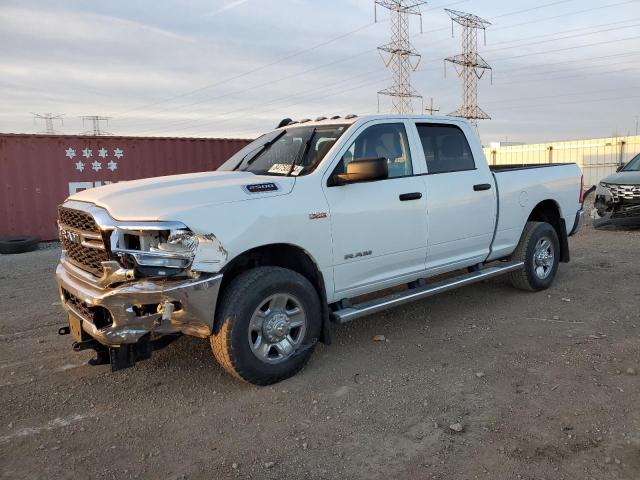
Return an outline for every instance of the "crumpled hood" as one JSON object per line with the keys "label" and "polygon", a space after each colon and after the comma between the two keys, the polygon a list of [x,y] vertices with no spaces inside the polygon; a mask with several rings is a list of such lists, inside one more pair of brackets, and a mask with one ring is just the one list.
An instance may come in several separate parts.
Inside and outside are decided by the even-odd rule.
{"label": "crumpled hood", "polygon": [[[70,200],[88,202],[104,208],[117,220],[134,221],[179,220],[179,212],[197,207],[213,206],[228,203],[288,194],[292,189],[295,182],[294,177],[274,176],[259,176],[248,172],[214,171],[168,176],[121,182],[81,191],[69,197]],[[275,191],[264,191],[257,193],[249,193],[245,186],[272,182],[279,188]]]}
{"label": "crumpled hood", "polygon": [[640,171],[629,171],[627,172],[621,171],[608,176],[601,180],[602,182],[623,185],[640,185]]}

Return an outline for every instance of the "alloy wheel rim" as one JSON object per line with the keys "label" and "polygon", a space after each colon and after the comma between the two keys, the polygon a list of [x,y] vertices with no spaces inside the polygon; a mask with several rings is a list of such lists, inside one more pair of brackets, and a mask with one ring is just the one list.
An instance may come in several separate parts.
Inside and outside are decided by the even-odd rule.
{"label": "alloy wheel rim", "polygon": [[250,321],[248,335],[249,344],[254,355],[263,362],[273,364],[281,363],[291,357],[303,341],[307,326],[307,318],[301,303],[297,298],[289,294],[279,293],[267,297],[255,310]]}
{"label": "alloy wheel rim", "polygon": [[533,261],[533,268],[536,275],[539,279],[545,279],[550,275],[554,265],[554,249],[553,244],[549,238],[543,237],[538,241],[534,250]]}

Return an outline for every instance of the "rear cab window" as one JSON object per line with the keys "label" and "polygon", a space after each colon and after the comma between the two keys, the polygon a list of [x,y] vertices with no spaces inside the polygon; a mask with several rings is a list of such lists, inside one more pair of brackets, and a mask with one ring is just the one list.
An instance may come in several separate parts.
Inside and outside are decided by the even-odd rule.
{"label": "rear cab window", "polygon": [[435,174],[475,170],[476,166],[471,150],[464,132],[458,126],[445,124],[417,123],[416,126],[424,153],[427,166],[428,174]]}

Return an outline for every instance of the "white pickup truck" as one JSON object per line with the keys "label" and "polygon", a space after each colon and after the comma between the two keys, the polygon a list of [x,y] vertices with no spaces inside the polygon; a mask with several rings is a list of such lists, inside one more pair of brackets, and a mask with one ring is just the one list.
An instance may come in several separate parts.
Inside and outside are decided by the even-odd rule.
{"label": "white pickup truck", "polygon": [[576,164],[489,168],[473,127],[463,119],[446,117],[377,115],[360,118],[352,115],[295,122],[285,119],[277,129],[254,140],[215,171],[123,182],[73,194],[57,211],[63,253],[55,275],[69,323],[59,333],[74,335],[74,350],[93,349],[98,353],[93,363],[111,363],[113,370],[128,367],[181,334],[210,339],[214,356],[228,372],[250,383],[267,385],[292,376],[304,366],[318,341],[329,343],[333,325],[505,273],[516,287],[531,291],[546,289],[553,282],[559,263],[569,261],[568,237],[578,230],[582,217],[582,174]]}

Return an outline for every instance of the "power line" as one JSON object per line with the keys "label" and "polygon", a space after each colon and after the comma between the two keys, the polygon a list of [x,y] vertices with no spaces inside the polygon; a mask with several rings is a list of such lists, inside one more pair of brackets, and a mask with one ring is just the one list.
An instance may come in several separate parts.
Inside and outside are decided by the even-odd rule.
{"label": "power line", "polygon": [[[320,85],[319,89],[324,90],[335,86],[344,87],[346,82],[362,77],[371,78],[376,75],[376,82],[383,78],[383,73],[377,67],[376,69],[367,71],[351,76],[347,79],[341,77],[340,79]],[[305,90],[296,94],[287,93],[286,95],[268,100],[268,101],[261,103],[261,106],[273,104],[285,100],[301,96],[307,95],[309,91]],[[170,122],[162,127],[160,131],[171,130],[177,126],[186,124],[186,129],[195,121],[192,119],[187,119],[185,120]],[[216,113],[212,114],[218,116],[223,116],[238,112],[252,112],[255,107],[254,105],[250,105],[243,107]],[[149,129],[142,132],[149,132],[158,131],[158,129]]]}
{"label": "power line", "polygon": [[574,0],[561,0],[553,2],[540,6],[532,7],[525,9],[513,12],[502,14],[490,18],[493,20],[507,16],[518,15],[516,14],[526,13],[543,8],[544,8],[570,2]]}
{"label": "power line", "polygon": [[296,51],[290,54],[239,74],[203,86],[180,94],[176,95],[154,102],[130,109],[119,114],[120,117],[127,115],[131,112],[151,107],[174,100],[192,95],[226,83],[231,82],[291,59],[303,54],[334,42],[372,26],[376,23],[374,22],[359,27],[331,39],[301,50]]}
{"label": "power line", "polygon": [[[253,113],[265,113],[277,110],[279,111],[303,103],[307,103],[310,101],[320,100],[356,90],[360,90],[364,87],[372,84],[371,80],[366,82],[361,83],[347,89],[342,89],[334,93],[325,94],[300,101],[281,106],[276,109],[272,108],[264,110],[256,110],[250,107],[243,110],[249,110]],[[197,127],[201,129],[203,127],[217,124],[228,121],[228,118],[218,118],[214,120],[202,123]],[[184,130],[184,128],[191,128],[188,126],[177,130]]]}
{"label": "power line", "polygon": [[580,103],[586,103],[590,104],[592,103],[604,101],[621,100],[640,98],[640,95],[634,95],[628,96],[620,96],[608,97],[593,99],[594,98],[574,100],[563,102],[555,102],[546,104],[520,105],[513,105],[509,107],[502,107],[501,110],[507,110],[527,108],[528,109],[542,108],[546,108],[555,106],[560,105],[564,105]]}
{"label": "power line", "polygon": [[[228,115],[237,114],[233,118],[237,118],[242,116],[242,112],[255,113],[260,113],[281,110],[290,106],[304,103],[304,100],[289,105],[273,108],[256,110],[254,105],[251,105],[215,114],[216,117],[221,117],[221,120],[215,120],[202,122],[198,121],[194,124],[194,120],[186,120],[187,124],[182,126],[167,126],[163,127],[159,130],[155,129],[148,131],[167,131],[184,130],[195,126],[196,128],[201,125],[208,125],[228,120]],[[356,88],[342,89],[345,85],[345,79],[341,79],[328,84],[324,84],[320,90],[326,91],[329,87],[336,86],[340,87],[335,93],[325,94],[320,98],[325,98],[341,94],[346,91],[354,90]],[[262,107],[297,98],[308,96],[308,92],[304,91],[294,95],[288,94],[284,96],[269,100],[265,103],[262,103]],[[384,77],[381,72],[377,71],[378,77],[375,81],[371,81],[371,72],[364,72],[349,79],[347,81],[363,76],[369,78],[368,82],[358,84],[358,88],[363,86],[382,81]]]}
{"label": "power line", "polygon": [[[219,116],[223,116],[239,112],[266,113],[272,111],[281,110],[288,107],[314,100],[318,98],[309,98],[311,99],[296,102],[280,107],[256,111],[252,106],[233,110],[218,114]],[[380,81],[380,79],[375,80],[363,83],[353,88],[346,90],[339,90],[336,92],[323,95],[319,98],[323,99],[342,94],[348,91],[351,91],[374,84]],[[229,120],[229,118],[223,118],[225,119],[205,122],[196,121],[189,125],[185,125],[177,129],[178,130],[184,130],[192,127],[197,128],[218,123]],[[276,99],[276,101],[281,101],[292,97],[288,94],[287,96]],[[338,83],[344,84],[344,80]],[[542,54],[547,52],[538,52]],[[167,130],[176,130],[168,128]],[[370,72],[366,72],[367,76]]]}
{"label": "power line", "polygon": [[[562,64],[578,62],[583,63],[581,62],[596,60],[613,58],[640,54],[640,51],[632,51],[630,52],[626,52],[596,57],[592,57],[569,60],[564,60],[556,62],[550,62],[530,65],[526,65],[507,69],[502,69],[501,72],[509,72],[532,69],[536,69],[540,67],[545,67],[558,65]],[[523,74],[517,74],[520,75],[530,75],[530,73],[525,73]]]}
{"label": "power line", "polygon": [[525,57],[537,55],[547,53],[555,53],[563,51],[571,50],[575,49],[608,44],[640,38],[640,36],[633,36],[631,37],[624,37],[624,38],[607,41],[602,41],[584,45],[579,45],[557,49],[550,50],[538,52],[533,52],[525,54],[512,56],[510,57],[505,57],[494,59],[496,61],[510,60],[512,59]]}
{"label": "power line", "polygon": [[[515,77],[518,78],[525,77],[529,78],[538,76],[543,76],[561,73],[566,73],[569,69],[563,69],[559,70],[546,71],[534,72],[530,72],[522,73],[514,75],[506,75],[507,78],[511,78]],[[573,72],[581,70],[598,68],[607,67],[618,67],[622,66],[626,67],[630,67],[632,65],[625,64],[621,64],[618,62],[610,63],[598,65],[589,64],[584,66],[571,68],[570,71]],[[621,70],[611,70],[605,73],[615,73]],[[566,78],[564,77],[551,77],[551,79],[558,78]],[[501,79],[502,75],[497,77]],[[505,84],[511,83],[510,81]],[[634,64],[634,66],[638,64]]]}
{"label": "power line", "polygon": [[258,88],[267,86],[287,80],[299,77],[322,69],[363,55],[375,51],[375,49],[368,49],[368,50],[357,53],[329,63],[318,66],[273,80],[254,85],[215,96],[202,99],[198,99],[190,103],[175,107],[170,107],[154,112],[155,116],[156,114],[172,110],[178,110],[198,105],[203,106],[200,108],[206,108],[205,105],[210,102],[235,95],[252,91]]}
{"label": "power line", "polygon": [[[607,71],[607,72],[600,73],[598,78],[601,78],[602,76],[616,74],[623,72],[637,69],[638,67],[634,65],[623,69]],[[555,76],[544,79],[546,80],[556,80],[569,78],[584,77],[585,73],[579,73],[575,74],[559,76]],[[518,80],[510,82],[504,82],[500,85],[506,85],[518,83],[525,83],[539,82],[539,79],[531,79],[529,80]]]}
{"label": "power line", "polygon": [[[615,92],[619,92],[627,90],[638,90],[635,86],[620,88],[620,87],[605,89],[600,89],[588,91],[579,92],[573,91],[565,93],[561,93],[552,95],[539,96],[535,97],[527,97],[527,100],[542,100],[555,98],[576,96],[585,95],[589,95],[602,93]],[[514,101],[520,100],[519,98],[515,99],[511,99],[494,101],[490,101],[492,106],[498,106],[498,107],[502,104],[512,105]]]}
{"label": "power line", "polygon": [[[321,43],[293,53],[290,55],[235,76],[203,86],[199,88],[161,100],[125,111],[119,114],[119,118],[125,116],[132,112],[171,101],[176,99],[185,97],[204,90],[230,82],[255,72],[282,62],[293,57],[313,50],[329,44],[371,26],[375,24],[375,22],[357,28]],[[287,78],[293,78],[300,75],[320,69],[324,67],[347,61],[359,56],[375,51],[375,49],[368,49],[353,55],[348,56],[342,59],[318,66],[300,73],[288,76]],[[562,0],[541,5],[527,9],[509,12],[499,15],[495,18],[503,17],[545,8],[562,3],[567,3],[574,0]],[[427,11],[457,5],[470,0],[459,0],[457,1],[425,9]],[[170,107],[164,109],[156,113],[176,109],[176,107]],[[195,101],[185,106],[189,106],[201,103],[201,101]],[[425,33],[429,33],[447,29],[446,28],[429,31]],[[213,97],[212,100],[224,97],[229,95],[223,95],[221,96]],[[275,83],[283,79],[277,79],[269,83]]]}
{"label": "power line", "polygon": [[[284,77],[245,88],[223,94],[203,100],[197,100],[188,104],[178,107],[169,107],[155,113],[171,110],[176,110],[195,105],[201,105],[200,109],[207,108],[203,105],[210,101],[216,100],[234,95],[234,94],[245,93],[260,87],[274,84],[284,80],[294,78],[319,70],[328,66],[332,66],[375,51],[375,49],[368,49],[352,55],[321,65]],[[535,10],[544,8],[561,3],[565,3],[572,0],[566,0],[562,2],[553,2],[532,8]],[[168,125],[179,125],[192,122],[191,119],[170,122]],[[498,16],[503,17],[517,14],[522,12],[522,9],[514,12],[508,12]],[[448,26],[444,28],[431,30],[424,33],[429,33],[444,30],[448,30]],[[440,43],[448,40],[448,37],[437,42],[431,43]],[[444,6],[452,6],[460,2],[454,2]],[[441,7],[432,7],[424,10],[427,11]],[[533,9],[525,9],[529,11]],[[423,69],[418,71],[425,71]]]}
{"label": "power line", "polygon": [[[634,21],[640,20],[640,17],[636,17],[636,18],[602,24],[594,25],[566,30],[563,31],[550,33],[541,35],[539,34],[532,36],[518,39],[523,41],[536,39],[542,37],[554,36],[562,34],[567,33],[584,30],[589,30],[595,28],[605,27],[614,25],[618,25],[629,22]],[[493,42],[491,46],[513,43],[514,40],[505,40],[498,42]],[[581,35],[589,35],[603,32],[604,31],[610,31],[608,30],[600,30],[602,31],[588,32]],[[635,25],[625,26],[619,28],[628,28]],[[570,37],[563,37],[566,38],[572,38]],[[553,40],[559,40],[558,38]]]}
{"label": "power line", "polygon": [[[374,22],[359,27],[317,44],[297,51],[273,61],[237,75],[199,87],[199,88],[178,94],[171,97],[127,110],[118,114],[119,118],[127,115],[131,112],[150,107],[195,94],[213,87],[234,81],[248,75],[278,64],[295,57],[330,44],[377,24]],[[471,0],[457,0],[457,1],[426,9],[428,11],[467,2]],[[356,56],[376,50],[374,49],[369,49],[364,52],[359,53]],[[345,61],[352,57],[348,57],[340,61]],[[334,64],[339,62],[330,62]]]}
{"label": "power line", "polygon": [[545,43],[554,42],[571,38],[575,38],[584,36],[588,36],[600,33],[612,31],[617,31],[628,28],[636,27],[640,25],[640,24],[635,24],[627,26],[611,28],[578,34],[544,40],[539,41],[515,45],[488,49],[484,52],[491,52],[521,47],[541,44]]}
{"label": "power line", "polygon": [[[225,112],[218,115],[226,115],[240,111],[246,111],[256,113],[263,113],[276,110],[277,109],[273,109],[261,110],[259,112],[255,112],[252,107],[248,107],[237,110],[239,109]],[[193,127],[197,128],[201,125],[209,125],[213,122],[209,122],[201,123],[200,121],[196,121],[191,125],[187,125],[177,129],[182,130],[190,128],[193,124]],[[338,92],[322,96],[322,98],[327,98],[333,96],[342,94],[345,91],[338,91]],[[380,80],[374,80],[359,85],[362,87],[373,84],[378,82]],[[277,100],[279,101],[290,97],[291,96],[287,96]],[[299,104],[304,102],[295,102],[293,105]],[[540,53],[547,53],[547,51],[537,52]],[[278,108],[279,109],[286,108],[286,106]],[[558,50],[555,49],[550,51],[554,52]],[[574,48],[580,48],[580,46],[575,46]],[[216,121],[212,123],[221,123]],[[229,119],[224,119],[225,122]],[[592,43],[587,46],[593,45]],[[349,89],[350,91],[355,89]],[[423,69],[417,70],[422,71]]]}
{"label": "power line", "polygon": [[[273,84],[288,78],[293,78],[315,71],[322,69],[326,66],[333,65],[364,55],[373,51],[373,49],[368,49],[354,55],[350,55],[342,59],[336,60],[324,65],[319,65],[307,70],[278,79],[249,87],[245,89],[238,90],[214,97],[210,97],[212,100],[243,92],[254,90],[262,86]],[[181,124],[188,123],[192,123],[195,127],[201,122],[188,119],[177,122],[172,122]],[[509,15],[514,15],[522,11],[518,11],[514,12],[509,12],[501,15],[498,17],[503,17]],[[534,9],[543,8],[548,6],[557,4],[557,2],[551,2],[553,3],[538,6]],[[625,4],[631,2],[621,2],[607,5],[602,8],[611,6]],[[192,104],[200,105],[204,105],[203,101],[198,100]],[[580,48],[583,46],[570,47],[573,48]],[[546,53],[546,51],[535,53]],[[528,67],[519,67],[522,68],[530,68]],[[525,22],[529,24],[533,22]],[[377,82],[369,82],[373,84]],[[509,70],[516,70],[516,68]],[[341,92],[337,92],[336,95],[340,93]],[[423,71],[423,69],[418,71]]]}
{"label": "power line", "polygon": [[[549,20],[560,18],[566,18],[569,13],[572,17],[581,14],[603,9],[610,8],[627,4],[636,2],[639,0],[625,0],[627,1],[613,3],[590,8],[581,10],[577,10],[557,15],[531,20],[524,22],[508,25],[498,26],[492,30],[500,30],[514,28],[521,26],[526,25],[533,23],[537,23]],[[496,17],[490,19],[494,20]]]}

